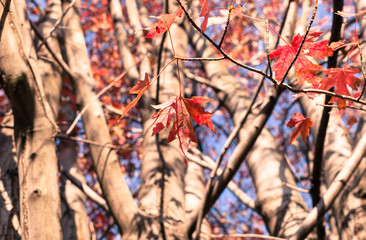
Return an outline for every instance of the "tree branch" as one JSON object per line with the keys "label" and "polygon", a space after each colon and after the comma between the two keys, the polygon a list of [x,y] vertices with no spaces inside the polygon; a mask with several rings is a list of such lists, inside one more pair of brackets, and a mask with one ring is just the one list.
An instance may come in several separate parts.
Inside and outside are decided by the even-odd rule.
{"label": "tree branch", "polygon": [[298,240],[305,239],[310,232],[316,224],[330,208],[337,197],[349,180],[361,162],[364,154],[366,150],[366,135],[363,135],[354,150],[351,156],[349,157],[347,162],[340,172],[338,174],[331,185],[317,204],[311,211],[293,238],[290,239],[294,240]]}
{"label": "tree branch", "polygon": [[1,43],[1,38],[5,23],[8,13],[10,10],[10,6],[11,0],[6,0],[3,10],[3,11],[0,21],[0,41]]}

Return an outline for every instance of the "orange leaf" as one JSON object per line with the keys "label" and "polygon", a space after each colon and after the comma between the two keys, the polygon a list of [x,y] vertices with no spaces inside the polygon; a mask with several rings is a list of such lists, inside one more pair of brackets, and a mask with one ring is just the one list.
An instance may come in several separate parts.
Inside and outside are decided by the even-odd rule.
{"label": "orange leaf", "polygon": [[286,126],[291,128],[296,127],[296,128],[290,136],[290,140],[289,145],[297,138],[300,133],[302,138],[302,139],[305,143],[307,137],[309,134],[309,129],[314,125],[310,118],[303,118],[305,117],[301,114],[296,112],[294,114],[295,116],[290,119],[287,123]]}
{"label": "orange leaf", "polygon": [[138,94],[134,100],[126,106],[123,110],[123,112],[119,120],[123,118],[132,107],[134,107],[142,96],[143,94],[150,85],[151,85],[149,81],[148,73],[145,73],[145,77],[144,80],[139,80],[136,86],[135,86],[128,92],[131,94]]}
{"label": "orange leaf", "polygon": [[357,124],[357,119],[353,114],[352,117],[351,115],[347,121],[347,125],[350,126],[345,130],[348,131],[349,131],[356,122]]}

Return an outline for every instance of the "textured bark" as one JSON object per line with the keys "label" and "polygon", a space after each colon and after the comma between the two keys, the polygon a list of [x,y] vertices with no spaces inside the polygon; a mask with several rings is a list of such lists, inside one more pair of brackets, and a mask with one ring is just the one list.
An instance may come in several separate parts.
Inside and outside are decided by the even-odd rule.
{"label": "textured bark", "polygon": [[[184,180],[185,184],[185,207],[187,214],[190,214],[194,209],[199,208],[205,193],[205,176],[203,171],[203,167],[198,164],[194,162],[190,161],[188,164]],[[203,220],[200,236],[202,240],[210,239],[211,229],[209,224],[207,221]]]}
{"label": "textured bark", "polygon": [[[186,235],[182,230],[178,230],[185,220],[184,185],[184,158],[180,151],[177,143],[166,145],[167,133],[160,134],[159,139],[159,148],[157,147],[156,136],[152,137],[152,123],[151,116],[154,112],[150,105],[155,104],[151,96],[156,96],[156,86],[151,86],[140,102],[141,114],[143,121],[144,134],[143,145],[144,153],[141,166],[141,177],[142,181],[139,193],[139,209],[143,211],[146,216],[141,217],[138,224],[139,228],[134,229],[134,233],[128,236],[123,237],[132,239],[157,238],[170,238],[185,239]],[[110,5],[117,41],[119,48],[120,54],[126,69],[132,68],[127,74],[132,84],[135,84],[139,76],[138,70],[133,66],[132,55],[126,47],[127,38],[123,28],[123,18],[120,5],[118,1],[111,0]],[[174,62],[164,72],[160,78],[159,102],[167,101],[169,97],[179,95],[179,91],[178,79],[176,73],[176,66]],[[146,73],[151,73],[150,64],[146,56],[146,45],[144,37],[141,32],[137,32],[136,36],[138,43],[138,51],[142,60],[140,71],[142,76]],[[181,54],[185,53],[187,42],[187,38],[177,37],[184,35],[184,30],[173,24],[171,31],[175,49]],[[139,17],[135,1],[127,1],[127,10],[131,22],[134,29],[139,29]],[[168,61],[174,57],[172,53],[170,41],[166,40],[164,44],[164,52],[161,59],[161,66],[164,66]],[[156,49],[160,48],[160,42],[155,42]]]}
{"label": "textured bark", "polygon": [[[2,41],[0,45],[0,67],[2,84],[9,99],[14,113],[14,132],[19,164],[20,203],[22,239],[62,239],[60,219],[60,200],[58,185],[57,163],[55,137],[57,128],[53,120],[52,113],[44,97],[42,86],[37,70],[29,29],[24,16],[25,2],[15,2],[5,24]],[[13,8],[16,3],[17,11]],[[23,23],[20,28],[19,20]]]}
{"label": "textured bark", "polygon": [[313,229],[315,225],[331,207],[334,201],[338,196],[354,174],[363,159],[364,154],[366,151],[366,136],[364,135],[358,143],[353,151],[351,156],[346,160],[348,160],[343,169],[339,173],[331,184],[328,189],[317,204],[311,211],[301,225],[295,236],[290,239],[300,240],[305,238],[309,232]]}
{"label": "textured bark", "polygon": [[[62,206],[62,226],[64,239],[90,239],[90,235],[88,227],[89,221],[86,210],[86,195],[67,179],[62,194],[66,200]],[[50,53],[42,42],[40,42],[38,53],[39,59],[38,64],[41,74],[46,98],[50,105],[55,117],[56,122],[59,114],[59,104],[62,86],[63,73],[61,67],[55,61]],[[62,16],[62,5],[60,0],[50,0],[45,10],[45,14],[39,25],[42,34],[53,51],[59,58],[62,58],[61,53],[60,46],[57,38],[60,34],[60,28],[55,29],[55,25]],[[77,155],[75,142],[67,139],[60,139],[60,143],[58,147],[59,157],[59,161],[64,171],[72,173],[80,182],[85,183],[85,179],[76,161]],[[70,105],[66,105],[63,109],[63,121],[70,122],[75,118],[75,111],[70,109]],[[68,125],[63,125],[60,127],[63,132],[67,130]]]}
{"label": "textured bark", "polygon": [[[187,237],[182,227],[185,220],[184,183],[184,169],[185,167],[184,158],[178,145],[178,140],[166,145],[168,135],[166,131],[159,134],[159,149],[157,148],[156,137],[152,137],[152,121],[151,116],[154,112],[149,106],[141,110],[143,122],[143,135],[144,133],[143,145],[144,153],[141,166],[141,175],[142,181],[139,193],[139,207],[151,217],[158,217],[162,218],[160,225],[164,224],[166,237],[169,239],[186,239]],[[164,70],[161,76],[160,80],[159,103],[163,102],[174,96],[179,96],[179,86],[176,63],[174,62]],[[174,48],[177,54],[181,55],[185,53],[188,41],[184,34],[184,30],[175,23],[172,26],[170,32],[173,40]],[[164,43],[161,66],[165,66],[169,60],[174,58],[168,37]],[[149,88],[148,96],[156,96],[156,85]],[[161,232],[154,232],[156,235],[161,237]],[[146,105],[148,100],[144,100]]]}
{"label": "textured bark", "polygon": [[[366,223],[366,217],[364,211],[366,207],[365,202],[362,196],[364,185],[359,183],[365,178],[365,167],[366,162],[362,161],[350,180],[334,202],[331,214],[331,229],[332,239],[352,239],[360,234],[360,239],[362,239],[364,232],[364,223]],[[344,167],[351,155],[353,147],[352,142],[348,134],[341,117],[337,115],[331,115],[328,126],[327,133],[324,145],[323,157],[324,161],[324,182],[326,186],[330,186],[333,182],[337,175]],[[316,137],[319,127],[322,107],[316,107],[314,102],[303,96],[300,101],[302,109],[305,111],[305,115],[310,113],[309,117],[313,120],[315,126],[311,128],[311,134]],[[365,1],[355,1],[356,8],[360,10],[366,7]],[[324,102],[323,97],[319,102]],[[303,31],[306,26],[302,26]],[[359,132],[365,132],[360,129]],[[309,167],[312,168],[312,162]]]}
{"label": "textured bark", "polygon": [[[107,145],[111,143],[108,127],[99,100],[95,98],[95,87],[91,69],[81,25],[79,7],[73,7],[64,19],[64,36],[65,46],[68,62],[71,69],[77,77],[77,79],[72,79],[75,89],[75,93],[77,104],[82,108],[89,104],[88,110],[83,114],[82,118],[87,138],[98,143]],[[115,150],[94,145],[89,145],[90,150],[94,166],[105,197],[116,222],[122,232],[126,234],[133,230],[133,222],[138,219],[137,207],[134,202],[133,198],[120,170],[119,160]],[[67,7],[70,2],[65,1],[63,6]]]}
{"label": "textured bark", "polygon": [[11,111],[7,113],[2,122],[2,126],[0,129],[0,143],[1,141],[0,150],[0,240],[11,240],[20,239],[21,235],[19,217],[19,189],[17,161],[12,128],[14,124],[12,112]]}

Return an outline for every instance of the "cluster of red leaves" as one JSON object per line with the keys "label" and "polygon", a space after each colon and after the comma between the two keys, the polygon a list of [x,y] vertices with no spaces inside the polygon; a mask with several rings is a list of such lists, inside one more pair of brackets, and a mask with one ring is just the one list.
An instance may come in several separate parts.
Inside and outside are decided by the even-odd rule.
{"label": "cluster of red leaves", "polygon": [[[341,95],[351,96],[352,95],[349,91],[347,85],[353,90],[357,90],[360,85],[360,79],[353,75],[360,72],[360,70],[358,69],[347,66],[341,68],[333,68],[322,71],[329,76],[321,80],[321,89],[328,90],[334,87],[334,92]],[[344,109],[346,106],[346,100],[340,98],[332,97],[330,103],[336,102],[339,109]],[[358,94],[360,93],[355,93]]]}
{"label": "cluster of red leaves", "polygon": [[[328,47],[328,41],[326,40],[316,42],[322,32],[310,32],[304,42],[297,58],[293,65],[295,69],[298,80],[298,84],[301,85],[305,82],[309,83],[313,89],[329,90],[333,88],[334,93],[345,96],[359,96],[359,91],[352,95],[348,88],[357,91],[360,84],[360,79],[353,75],[359,73],[359,69],[353,68],[348,66],[344,66],[341,68],[334,68],[323,70],[323,67],[310,60],[309,57],[322,60],[326,57],[332,56],[334,50],[345,43],[341,42],[333,43]],[[278,81],[282,81],[283,80],[288,69],[296,56],[304,37],[299,34],[297,34],[289,45],[280,46],[270,54],[270,58],[276,60],[273,66],[273,70]],[[313,124],[309,118],[304,118],[300,113],[295,113],[295,117],[290,119],[286,126],[291,127],[296,127],[295,131],[291,134],[290,145],[294,140],[301,132],[302,139],[305,140],[309,133],[309,129]],[[347,103],[346,100],[340,98],[332,97],[330,103],[336,102],[339,110],[345,109]],[[323,79],[318,78],[318,74],[321,69],[324,74],[329,75]],[[305,95],[312,99],[318,94],[310,93]],[[306,94],[298,94],[298,98],[304,95]]]}
{"label": "cluster of red leaves", "polygon": [[[154,135],[163,129],[168,128],[174,116],[175,116],[174,122],[169,134],[168,143],[178,138],[181,150],[184,152],[188,150],[189,145],[188,144],[189,140],[197,143],[190,117],[200,125],[205,125],[215,132],[213,124],[210,118],[214,115],[205,111],[201,104],[212,101],[211,99],[200,97],[193,97],[192,99],[188,99],[180,97],[171,97],[169,100],[159,105],[153,106],[155,108],[160,110],[151,117],[156,120],[154,122],[153,135]],[[140,80],[129,92],[131,94],[137,94],[137,97],[129,104],[124,109],[121,118],[123,118],[130,109],[136,105],[138,101],[151,84],[146,72],[144,80]]]}
{"label": "cluster of red leaves", "polygon": [[155,119],[153,126],[154,126],[152,136],[158,133],[165,128],[168,128],[174,116],[175,116],[173,125],[169,133],[167,144],[174,140],[178,138],[180,147],[183,153],[188,150],[189,146],[188,144],[189,140],[193,142],[197,143],[192,124],[189,118],[191,118],[200,125],[204,125],[209,128],[214,132],[215,132],[213,124],[210,118],[213,114],[205,111],[201,104],[203,104],[212,101],[212,99],[201,97],[193,97],[192,99],[188,99],[181,97],[171,97],[169,100],[159,105],[153,106],[155,108],[160,110],[153,115],[151,119]]}
{"label": "cluster of red leaves", "polygon": [[[172,97],[167,101],[161,104],[152,107],[160,110],[153,115],[151,119],[155,119],[153,126],[154,126],[152,135],[155,135],[165,128],[168,128],[174,116],[174,122],[169,134],[167,142],[169,143],[178,138],[180,147],[183,153],[189,149],[189,141],[197,143],[197,140],[195,136],[194,131],[190,118],[197,122],[200,125],[205,125],[215,132],[213,124],[210,118],[213,114],[205,111],[201,104],[202,104],[212,101],[211,99],[200,97],[194,97],[191,99],[187,99],[180,96],[178,97]],[[157,17],[158,21],[154,23],[152,27],[148,28],[149,32],[146,38],[152,38],[160,36],[165,32],[169,30],[174,21],[177,16],[181,18],[183,11],[180,7],[177,12],[173,14],[164,14]],[[131,94],[137,94],[136,98],[124,108],[120,120],[128,113],[130,109],[134,107],[147,89],[151,86],[152,82],[149,81],[148,73],[145,73],[145,77],[144,80],[140,80],[129,92]]]}
{"label": "cluster of red leaves", "polygon": [[[318,41],[320,42],[314,42],[320,36],[321,32],[314,32],[309,34],[304,43],[297,59],[294,64],[298,80],[299,85],[302,85],[305,81],[311,84],[315,87],[318,85],[319,80],[317,74],[318,71],[322,69],[322,66],[314,63],[307,58],[312,57],[320,60],[333,55],[333,49],[327,45],[329,40]],[[281,81],[285,76],[284,76],[291,63],[295,57],[303,40],[303,36],[297,34],[293,39],[290,45],[280,46],[270,54],[270,58],[277,60],[273,66],[273,71],[275,72],[277,80]]]}

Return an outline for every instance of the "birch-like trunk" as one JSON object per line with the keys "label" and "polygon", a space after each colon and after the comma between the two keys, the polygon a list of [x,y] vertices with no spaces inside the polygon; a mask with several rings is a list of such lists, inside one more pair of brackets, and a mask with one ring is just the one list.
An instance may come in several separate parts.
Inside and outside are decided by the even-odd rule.
{"label": "birch-like trunk", "polygon": [[12,128],[14,126],[13,115],[10,110],[5,116],[2,122],[2,125],[0,129],[0,143],[1,141],[0,150],[0,240],[13,240],[20,239],[21,234],[19,218],[19,192],[18,171],[15,146],[13,134],[14,132]]}
{"label": "birch-like trunk", "polygon": [[[10,101],[14,114],[14,132],[18,161],[20,201],[20,219],[23,239],[62,239],[60,205],[60,197],[58,187],[58,175],[55,136],[57,131],[52,112],[44,96],[42,83],[38,74],[35,53],[30,34],[30,28],[24,15],[25,11],[25,2],[21,1],[12,2],[11,11],[7,17],[0,46],[0,59],[1,83]],[[3,9],[1,4],[0,8],[2,13]]]}
{"label": "birch-like trunk", "polygon": [[[137,207],[129,189],[120,170],[119,160],[115,150],[110,148],[111,142],[109,131],[99,99],[96,99],[95,86],[88,56],[83,32],[81,27],[79,5],[79,0],[64,18],[64,29],[63,33],[66,53],[69,65],[74,75],[72,80],[75,88],[75,95],[78,106],[82,109],[88,104],[88,108],[82,116],[83,123],[87,138],[107,147],[102,147],[94,145],[89,145],[89,147],[98,178],[109,207],[114,218],[121,231],[127,235],[134,229],[134,224],[139,217],[137,211]],[[64,10],[70,5],[69,1],[63,1]]]}

